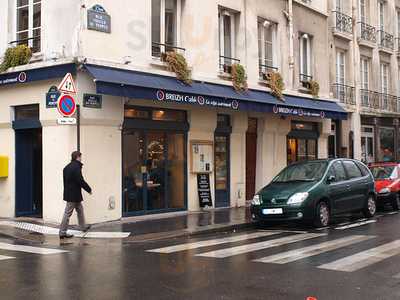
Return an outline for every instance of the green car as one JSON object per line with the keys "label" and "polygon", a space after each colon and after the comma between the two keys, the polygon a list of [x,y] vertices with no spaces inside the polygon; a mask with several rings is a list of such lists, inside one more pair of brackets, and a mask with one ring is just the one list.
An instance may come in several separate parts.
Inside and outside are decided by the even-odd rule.
{"label": "green car", "polygon": [[376,212],[376,196],[373,177],[369,169],[361,162],[349,159],[327,159],[295,163],[282,170],[272,181],[255,195],[251,204],[251,212],[253,220],[260,221],[283,220],[293,220],[311,222],[317,227],[323,227],[328,226],[333,216],[346,213],[361,212],[368,218],[373,217]]}

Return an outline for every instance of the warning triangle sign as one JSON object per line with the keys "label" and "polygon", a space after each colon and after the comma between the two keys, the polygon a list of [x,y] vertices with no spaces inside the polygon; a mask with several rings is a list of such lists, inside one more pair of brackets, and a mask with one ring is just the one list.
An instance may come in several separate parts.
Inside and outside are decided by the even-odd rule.
{"label": "warning triangle sign", "polygon": [[77,93],[74,81],[72,77],[71,73],[67,73],[63,79],[58,87],[58,90],[63,93],[70,94],[75,94]]}

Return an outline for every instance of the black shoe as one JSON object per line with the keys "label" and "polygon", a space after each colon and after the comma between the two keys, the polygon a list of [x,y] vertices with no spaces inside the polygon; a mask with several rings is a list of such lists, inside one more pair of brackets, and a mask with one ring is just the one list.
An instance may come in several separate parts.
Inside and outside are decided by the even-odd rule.
{"label": "black shoe", "polygon": [[91,229],[91,225],[87,225],[81,230],[86,233],[87,232]]}
{"label": "black shoe", "polygon": [[75,237],[71,234],[60,234],[60,239],[65,239],[72,238]]}

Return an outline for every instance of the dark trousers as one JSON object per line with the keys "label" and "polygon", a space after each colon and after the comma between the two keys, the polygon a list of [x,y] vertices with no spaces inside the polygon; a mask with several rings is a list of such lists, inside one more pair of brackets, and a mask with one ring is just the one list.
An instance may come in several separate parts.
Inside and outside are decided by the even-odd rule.
{"label": "dark trousers", "polygon": [[67,232],[68,227],[69,223],[69,220],[75,208],[78,218],[78,222],[81,229],[84,229],[86,225],[85,223],[84,212],[83,207],[81,202],[67,202],[66,205],[62,221],[60,226],[60,230],[59,234],[64,236]]}

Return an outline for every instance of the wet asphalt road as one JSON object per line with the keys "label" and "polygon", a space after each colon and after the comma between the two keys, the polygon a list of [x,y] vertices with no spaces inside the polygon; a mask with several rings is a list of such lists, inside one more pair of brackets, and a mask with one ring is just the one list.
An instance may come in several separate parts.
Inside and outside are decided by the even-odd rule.
{"label": "wet asphalt road", "polygon": [[[231,232],[142,243],[117,241],[83,240],[75,238],[71,244],[57,245],[30,245],[35,248],[4,250],[11,244],[23,243],[0,236],[0,299],[284,299],[306,299],[309,295],[321,299],[400,299],[400,215],[387,212],[379,215],[370,223],[357,225],[360,220],[347,218],[338,221],[330,228],[318,231],[304,227],[275,224],[261,229],[257,228],[239,232]],[[285,263],[253,261],[262,258],[273,260],[275,254],[297,260]],[[67,252],[46,254],[30,253],[25,251],[37,252],[37,248],[65,250]],[[345,240],[350,244],[339,244]],[[164,248],[184,244],[174,248]]]}

